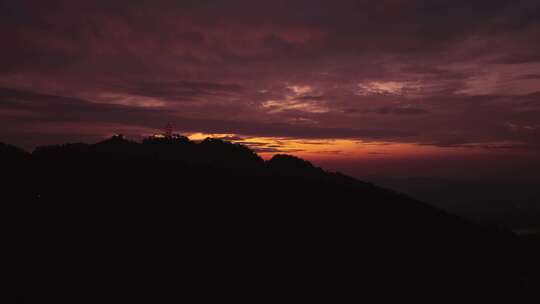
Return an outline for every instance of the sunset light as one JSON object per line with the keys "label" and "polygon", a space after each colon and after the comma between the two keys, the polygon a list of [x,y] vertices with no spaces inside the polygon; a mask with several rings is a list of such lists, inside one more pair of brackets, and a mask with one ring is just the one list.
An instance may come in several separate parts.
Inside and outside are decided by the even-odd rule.
{"label": "sunset light", "polygon": [[5,210],[7,263],[8,303],[27,304],[189,303],[192,298],[202,303],[317,302],[325,303],[378,302],[479,303],[539,303],[540,263],[540,0],[0,0],[0,168],[3,178],[0,199]]}

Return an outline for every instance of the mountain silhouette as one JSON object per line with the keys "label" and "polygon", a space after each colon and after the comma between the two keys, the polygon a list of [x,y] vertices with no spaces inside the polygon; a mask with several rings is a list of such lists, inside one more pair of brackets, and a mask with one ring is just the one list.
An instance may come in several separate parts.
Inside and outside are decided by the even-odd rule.
{"label": "mountain silhouette", "polygon": [[2,162],[2,164],[11,162],[16,161],[16,162],[23,161],[27,160],[29,158],[30,154],[29,154],[22,149],[19,148],[8,144],[0,143],[0,162]]}
{"label": "mountain silhouette", "polygon": [[509,232],[497,228],[477,225],[409,197],[338,173],[328,172],[294,156],[276,155],[266,162],[247,147],[216,139],[194,142],[184,137],[166,138],[149,138],[140,143],[128,140],[120,135],[95,144],[68,144],[36,148],[31,154],[12,146],[0,144],[0,158],[5,165],[4,172],[9,178],[3,194],[10,216],[12,259],[16,268],[13,275],[18,302],[114,303],[138,300],[157,303],[194,297],[203,302],[219,299],[234,299],[241,302],[266,301],[341,301],[367,299],[374,296],[381,300],[398,295],[401,299],[462,300],[515,300],[533,293],[538,269],[531,239],[526,242]]}

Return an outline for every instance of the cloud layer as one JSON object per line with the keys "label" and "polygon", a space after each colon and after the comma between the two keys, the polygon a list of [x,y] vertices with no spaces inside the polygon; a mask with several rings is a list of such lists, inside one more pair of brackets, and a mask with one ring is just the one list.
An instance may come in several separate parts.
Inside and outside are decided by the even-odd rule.
{"label": "cloud layer", "polygon": [[16,144],[32,146],[48,139],[99,138],[117,130],[135,135],[151,133],[171,121],[179,131],[315,139],[343,139],[454,147],[497,147],[534,151],[540,148],[540,42],[540,3],[534,0],[446,1],[441,0],[323,1],[205,1],[139,0],[93,1],[86,3],[63,0],[39,1],[0,1],[1,34],[5,41],[0,58],[0,135]]}

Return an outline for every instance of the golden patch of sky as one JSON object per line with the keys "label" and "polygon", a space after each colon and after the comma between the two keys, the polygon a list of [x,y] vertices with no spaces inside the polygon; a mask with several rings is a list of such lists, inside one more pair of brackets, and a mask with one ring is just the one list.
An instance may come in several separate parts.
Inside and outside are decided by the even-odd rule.
{"label": "golden patch of sky", "polygon": [[281,153],[290,154],[309,160],[340,159],[378,159],[382,158],[395,159],[411,157],[422,157],[448,155],[462,155],[481,154],[509,148],[513,143],[504,143],[472,144],[455,147],[442,147],[431,145],[421,145],[414,143],[398,143],[371,141],[365,141],[350,139],[307,139],[276,137],[267,137],[245,136],[234,134],[217,134],[193,133],[187,136],[192,140],[200,141],[206,138],[218,138],[245,145],[251,148],[255,151],[262,157],[266,159],[271,158],[273,155]]}

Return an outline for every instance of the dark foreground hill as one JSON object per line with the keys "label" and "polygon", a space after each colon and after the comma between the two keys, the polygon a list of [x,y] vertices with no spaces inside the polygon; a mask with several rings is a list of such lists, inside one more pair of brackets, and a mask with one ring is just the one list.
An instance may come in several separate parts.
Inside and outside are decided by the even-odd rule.
{"label": "dark foreground hill", "polygon": [[368,300],[375,296],[379,302],[392,297],[440,302],[451,299],[488,301],[504,299],[515,302],[533,295],[535,288],[535,255],[532,242],[523,242],[510,233],[489,227],[478,226],[407,197],[336,173],[329,173],[293,156],[279,155],[266,162],[246,147],[209,139],[197,144],[186,139],[153,139],[138,143],[116,137],[97,144],[71,144],[38,148],[31,154],[7,145],[0,145],[0,161],[6,178],[3,203],[9,217],[9,262],[14,268],[12,280],[16,298],[25,303],[127,303],[135,301],[149,303],[229,301],[240,302],[304,302],[311,301],[338,302]]}

